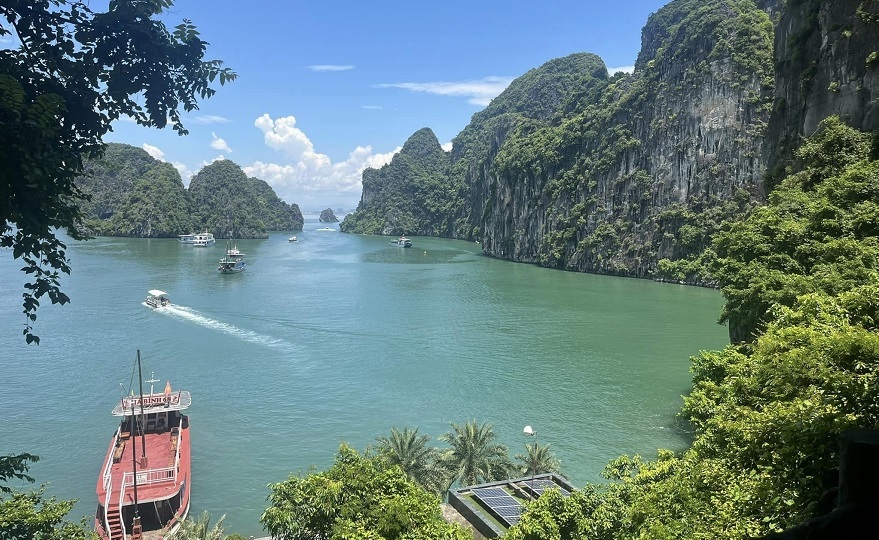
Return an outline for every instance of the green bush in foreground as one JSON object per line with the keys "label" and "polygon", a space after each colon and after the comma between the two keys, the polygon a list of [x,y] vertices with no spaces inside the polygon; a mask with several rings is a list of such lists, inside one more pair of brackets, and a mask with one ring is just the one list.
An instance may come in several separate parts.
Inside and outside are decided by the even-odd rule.
{"label": "green bush in foreground", "polygon": [[397,466],[380,456],[372,457],[361,455],[343,443],[340,447],[333,465],[325,471],[311,473],[305,476],[290,476],[286,481],[270,485],[269,507],[261,516],[261,523],[273,538],[284,540],[319,538],[330,540],[385,539],[463,540],[472,537],[459,526],[447,523],[442,517],[439,498],[425,491],[413,481]]}

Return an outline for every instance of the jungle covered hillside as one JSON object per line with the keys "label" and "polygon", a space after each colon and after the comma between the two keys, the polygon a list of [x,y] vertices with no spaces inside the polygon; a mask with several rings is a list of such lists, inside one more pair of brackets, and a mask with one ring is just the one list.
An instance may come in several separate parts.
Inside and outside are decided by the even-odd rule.
{"label": "jungle covered hillside", "polygon": [[154,159],[143,150],[129,145],[110,143],[101,159],[86,161],[85,174],[78,179],[78,184],[90,198],[83,206],[85,225],[97,235],[160,238],[195,232],[209,231],[219,238],[265,238],[271,230],[285,231],[302,229],[303,217],[298,205],[284,203],[264,180],[248,178],[238,165],[228,160],[220,160],[206,166],[193,177],[187,190],[184,186],[180,174],[172,165]]}

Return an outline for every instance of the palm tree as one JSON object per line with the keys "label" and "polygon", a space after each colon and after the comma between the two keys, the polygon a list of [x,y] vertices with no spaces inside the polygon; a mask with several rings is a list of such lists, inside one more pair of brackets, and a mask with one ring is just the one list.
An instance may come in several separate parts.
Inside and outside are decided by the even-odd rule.
{"label": "palm tree", "polygon": [[473,419],[462,426],[451,422],[452,429],[438,438],[453,447],[445,451],[442,460],[451,473],[448,485],[458,481],[463,485],[473,485],[484,482],[509,478],[515,467],[509,457],[507,449],[504,445],[495,443],[496,436],[491,425],[484,422],[481,426]]}
{"label": "palm tree", "polygon": [[177,540],[223,540],[225,529],[223,523],[225,515],[221,516],[213,527],[210,527],[211,516],[206,510],[199,518],[182,522],[180,528],[174,537]]}
{"label": "palm tree", "polygon": [[390,437],[377,437],[378,451],[392,463],[397,465],[414,481],[429,491],[440,493],[444,487],[445,471],[440,462],[440,453],[437,449],[426,446],[431,437],[424,435],[418,435],[418,429],[404,428],[402,432],[393,426]]}
{"label": "palm tree", "polygon": [[531,475],[545,473],[560,473],[560,461],[549,448],[549,445],[541,445],[536,442],[533,445],[525,444],[527,454],[516,454],[515,459],[519,461],[522,466],[522,472],[526,475]]}

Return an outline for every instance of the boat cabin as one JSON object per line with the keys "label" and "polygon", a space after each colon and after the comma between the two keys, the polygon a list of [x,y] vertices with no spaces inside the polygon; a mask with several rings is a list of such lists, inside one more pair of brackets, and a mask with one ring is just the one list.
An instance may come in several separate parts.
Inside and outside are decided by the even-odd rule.
{"label": "boat cabin", "polygon": [[148,306],[155,308],[164,307],[170,305],[171,303],[169,295],[165,292],[160,290],[149,290],[145,301]]}

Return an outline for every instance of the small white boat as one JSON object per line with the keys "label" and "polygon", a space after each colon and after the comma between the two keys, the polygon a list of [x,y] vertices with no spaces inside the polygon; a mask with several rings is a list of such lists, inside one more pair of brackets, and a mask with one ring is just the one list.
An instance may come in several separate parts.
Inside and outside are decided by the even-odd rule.
{"label": "small white boat", "polygon": [[220,260],[218,269],[220,273],[227,274],[243,272],[246,268],[246,262],[243,260],[244,254],[239,251],[236,246],[233,247],[230,241],[227,245],[227,249],[226,256]]}
{"label": "small white boat", "polygon": [[154,308],[158,308],[167,306],[171,304],[169,296],[166,292],[159,290],[149,290],[145,302],[148,306]]}
{"label": "small white boat", "polygon": [[400,236],[397,240],[389,242],[392,245],[399,247],[409,248],[412,247],[412,243],[410,239],[409,239],[404,236]]}
{"label": "small white boat", "polygon": [[288,240],[288,242],[295,242],[297,241],[297,237],[295,236],[291,236]]}
{"label": "small white boat", "polygon": [[336,229],[329,227],[324,227],[316,229],[318,231],[335,231]]}

